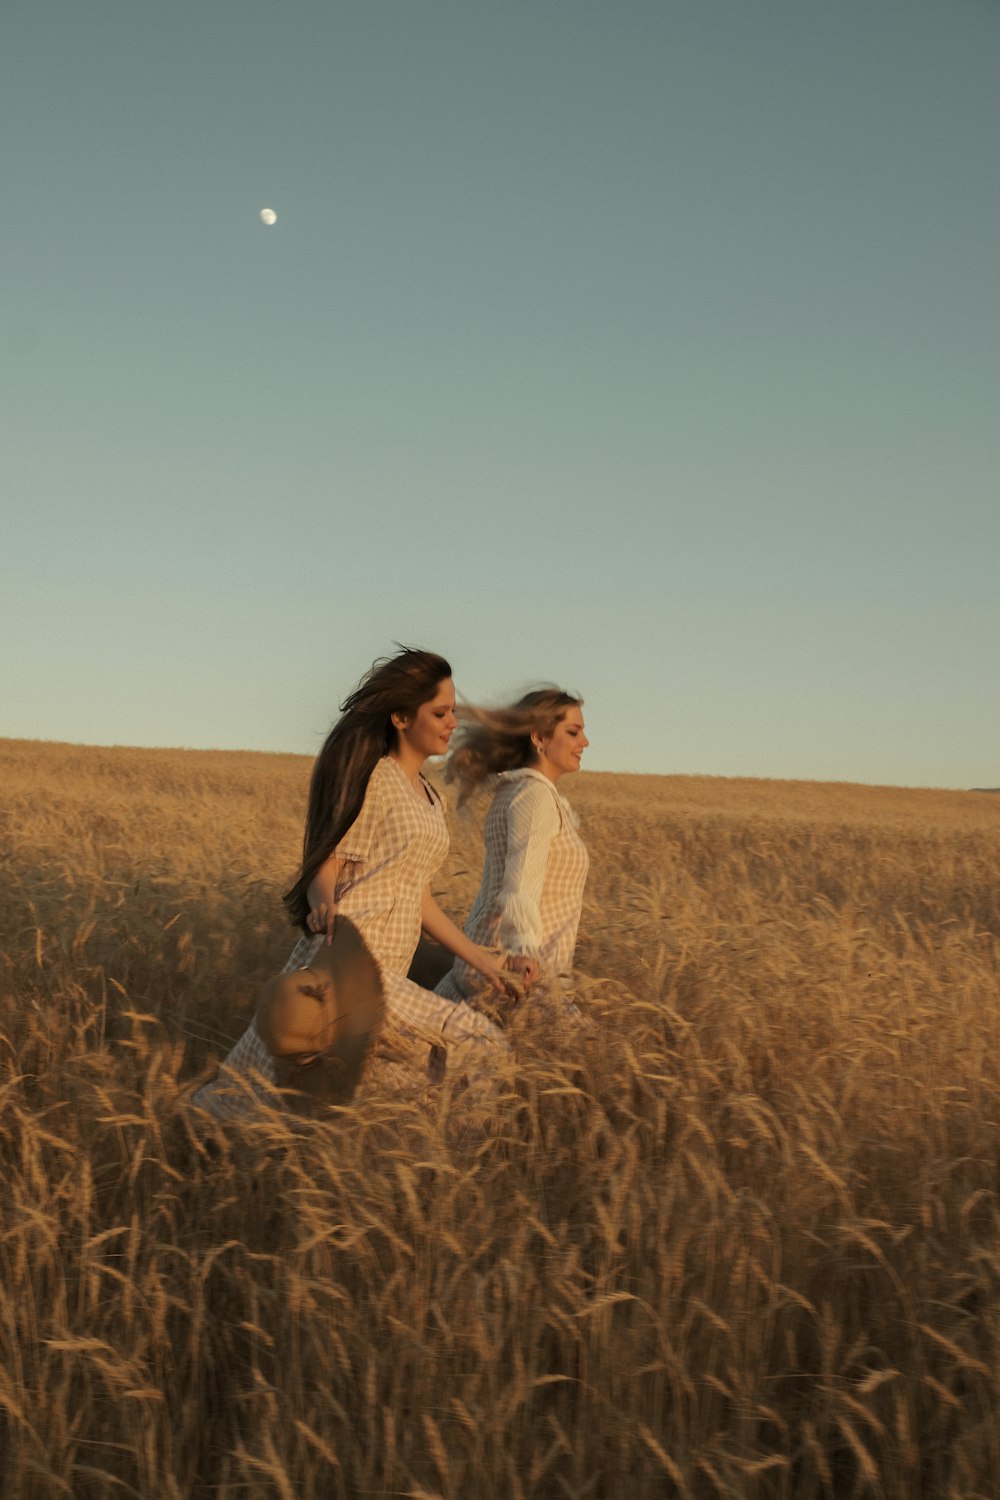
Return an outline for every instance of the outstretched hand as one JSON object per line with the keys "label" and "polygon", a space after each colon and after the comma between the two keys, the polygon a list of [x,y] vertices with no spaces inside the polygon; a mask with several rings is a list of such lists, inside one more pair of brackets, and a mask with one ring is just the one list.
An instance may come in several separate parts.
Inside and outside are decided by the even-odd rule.
{"label": "outstretched hand", "polygon": [[509,999],[519,999],[520,987],[513,981],[508,965],[508,955],[496,950],[480,947],[480,961],[476,966],[481,974],[486,978],[494,990]]}
{"label": "outstretched hand", "polygon": [[529,990],[539,977],[539,966],[536,960],[527,955],[508,953],[505,957],[505,969],[520,976],[524,991]]}

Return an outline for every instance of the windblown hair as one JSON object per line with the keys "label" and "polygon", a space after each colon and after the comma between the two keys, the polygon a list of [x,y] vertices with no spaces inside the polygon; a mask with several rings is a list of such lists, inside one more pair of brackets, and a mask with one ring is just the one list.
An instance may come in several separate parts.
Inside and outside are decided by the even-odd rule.
{"label": "windblown hair", "polygon": [[322,746],[312,772],[300,872],[292,888],[282,897],[292,923],[305,930],[309,910],[308,889],[316,874],[360,814],[369,781],[376,764],[396,744],[397,732],[390,719],[393,713],[411,716],[433,697],[439,684],[452,675],[449,663],[438,654],[413,648],[401,648],[396,656],[378,659],[341,706],[341,715]]}
{"label": "windblown hair", "polygon": [[531,736],[549,737],[570,708],[582,706],[582,699],[553,685],[530,691],[512,705],[496,708],[485,708],[462,704],[457,711],[461,723],[453,736],[446,764],[445,780],[458,783],[460,804],[464,803],[485,781],[501,772],[531,766],[538,760]]}

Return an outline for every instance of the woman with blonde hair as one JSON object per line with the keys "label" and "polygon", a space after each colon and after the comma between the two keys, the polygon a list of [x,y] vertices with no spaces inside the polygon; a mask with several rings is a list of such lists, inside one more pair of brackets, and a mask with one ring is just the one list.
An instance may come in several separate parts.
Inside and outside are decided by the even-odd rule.
{"label": "woman with blonde hair", "polygon": [[[501,995],[509,991],[506,956],[469,938],[449,919],[431,895],[429,880],[447,854],[449,839],[441,796],[421,772],[428,757],[445,755],[455,725],[455,690],[448,661],[434,653],[404,647],[395,656],[377,661],[347,699],[316,760],[311,779],[301,867],[297,879],[284,898],[292,922],[303,930],[283,973],[314,967],[322,947],[333,945],[339,912],[349,919],[379,966],[386,1016],[378,1048],[398,1065],[396,1079],[415,1081],[417,1068],[452,1052],[473,1069],[490,1044],[505,1046],[501,1032],[486,1016],[420,986],[406,977],[422,931],[455,955],[472,974]],[[231,1072],[257,1072],[274,1083],[280,1070],[256,1020],[225,1061]],[[210,1084],[195,1100],[218,1113],[228,1113]],[[351,983],[343,984],[339,1004],[352,1006]]]}
{"label": "woman with blonde hair", "polygon": [[[496,787],[483,827],[485,854],[480,888],[465,927],[466,937],[488,947],[495,945],[517,956],[537,971],[571,1004],[572,964],[589,861],[575,815],[556,785],[578,769],[587,740],[582,711],[582,700],[553,686],[527,693],[513,705],[497,709],[462,709],[463,720],[448,758],[445,778],[458,783],[460,805],[480,786],[491,782]],[[459,956],[437,987],[437,994],[452,999],[471,999],[484,988],[475,971]]]}

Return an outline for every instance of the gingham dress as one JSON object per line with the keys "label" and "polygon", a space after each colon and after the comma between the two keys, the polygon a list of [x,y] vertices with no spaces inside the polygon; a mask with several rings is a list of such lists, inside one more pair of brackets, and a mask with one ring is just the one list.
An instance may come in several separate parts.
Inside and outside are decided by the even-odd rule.
{"label": "gingham dress", "polygon": [[191,1097],[191,1103],[220,1118],[232,1118],[250,1112],[262,1103],[281,1108],[281,1099],[276,1090],[276,1072],[273,1059],[258,1034],[253,1019],[222,1063],[216,1076],[201,1086]]}
{"label": "gingham dress", "polygon": [[[536,958],[545,974],[568,995],[572,981],[572,966],[589,860],[573,811],[548,777],[530,767],[502,774],[483,827],[485,854],[480,888],[466,924],[465,933],[476,942]],[[437,986],[438,994],[453,999],[467,998],[482,988],[482,980],[459,959]]]}
{"label": "gingham dress", "polygon": [[[335,895],[340,910],[354,922],[381,968],[388,1016],[382,1046],[394,1059],[412,1067],[419,1060],[426,1064],[428,1047],[434,1044],[465,1057],[492,1042],[504,1046],[501,1031],[471,1007],[426,990],[406,978],[421,932],[421,901],[424,888],[448,852],[449,840],[443,804],[438,793],[422,775],[415,789],[393,756],[385,756],[376,764],[369,781],[361,813],[335,849],[344,862]],[[277,1077],[273,1063],[252,1022],[224,1061],[219,1077],[200,1088],[192,1101],[220,1116],[242,1113],[260,1097],[276,1100],[270,1089]],[[325,936],[306,933],[296,943],[282,973],[310,964]]]}

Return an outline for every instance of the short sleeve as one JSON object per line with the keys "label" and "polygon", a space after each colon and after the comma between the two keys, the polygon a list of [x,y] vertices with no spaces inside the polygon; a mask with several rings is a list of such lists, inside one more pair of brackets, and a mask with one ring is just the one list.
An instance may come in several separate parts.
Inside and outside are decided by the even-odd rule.
{"label": "short sleeve", "polygon": [[381,783],[381,761],[373,771],[369,781],[361,811],[353,823],[348,829],[336,847],[335,854],[346,862],[363,864],[369,861],[377,829],[382,817],[383,790]]}

